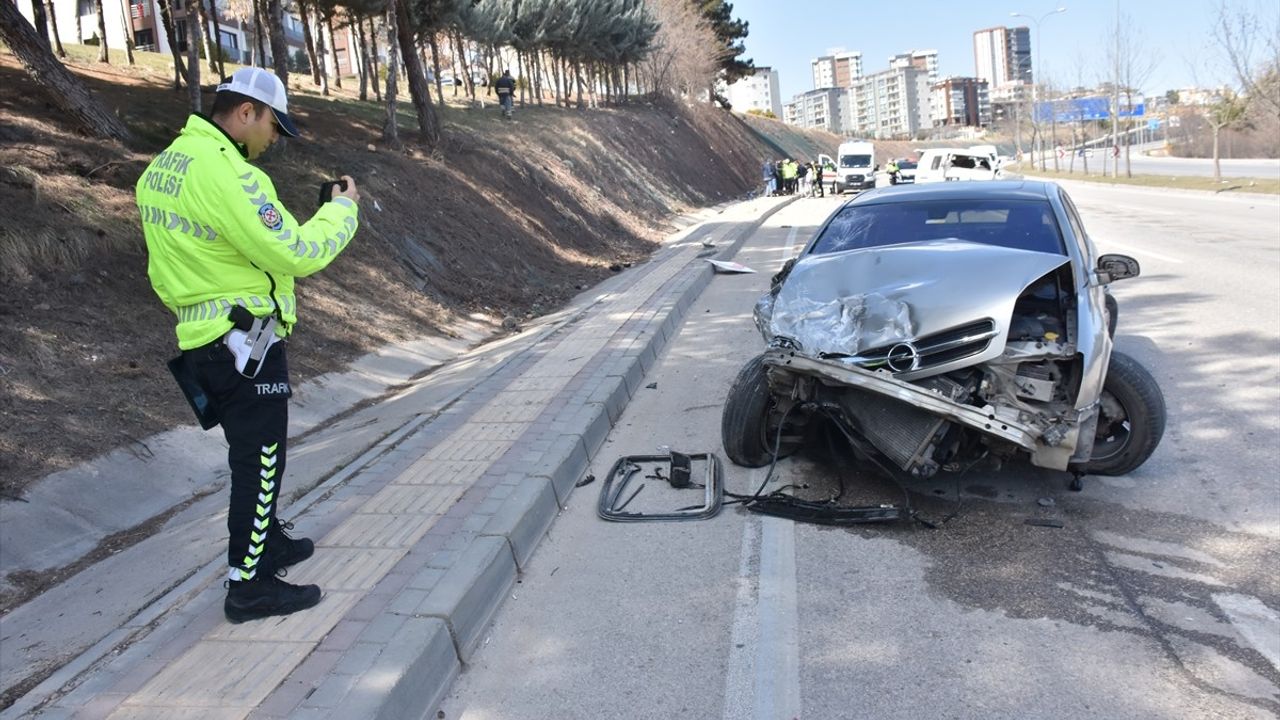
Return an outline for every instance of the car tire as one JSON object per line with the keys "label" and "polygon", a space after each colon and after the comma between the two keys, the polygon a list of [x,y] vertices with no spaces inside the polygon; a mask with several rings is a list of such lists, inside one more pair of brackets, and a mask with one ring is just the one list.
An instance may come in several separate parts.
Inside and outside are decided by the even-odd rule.
{"label": "car tire", "polygon": [[1104,293],[1105,297],[1105,305],[1108,312],[1108,332],[1110,337],[1114,339],[1118,323],[1118,303],[1114,296],[1109,293]]}
{"label": "car tire", "polygon": [[833,191],[835,195],[839,195],[843,194],[844,189],[841,183],[833,183]]}
{"label": "car tire", "polygon": [[1166,407],[1161,390],[1152,375],[1131,356],[1113,351],[1103,389],[1092,457],[1085,467],[1087,474],[1108,476],[1125,475],[1140,467],[1151,455],[1159,444],[1166,425]]}
{"label": "car tire", "polygon": [[[744,365],[731,385],[722,413],[722,443],[727,456],[736,465],[753,468],[768,465],[773,459],[772,449],[777,429],[775,403],[769,388],[763,356],[757,356]],[[783,458],[795,451],[796,447],[785,443],[779,448],[778,457]]]}

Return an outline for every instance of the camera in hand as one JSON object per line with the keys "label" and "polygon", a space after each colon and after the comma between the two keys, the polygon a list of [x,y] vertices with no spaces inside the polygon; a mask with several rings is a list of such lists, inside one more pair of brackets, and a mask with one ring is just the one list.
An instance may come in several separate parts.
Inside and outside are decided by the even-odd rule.
{"label": "camera in hand", "polygon": [[333,191],[336,186],[342,191],[346,191],[348,187],[346,180],[334,180],[321,182],[318,205],[322,206],[333,199]]}

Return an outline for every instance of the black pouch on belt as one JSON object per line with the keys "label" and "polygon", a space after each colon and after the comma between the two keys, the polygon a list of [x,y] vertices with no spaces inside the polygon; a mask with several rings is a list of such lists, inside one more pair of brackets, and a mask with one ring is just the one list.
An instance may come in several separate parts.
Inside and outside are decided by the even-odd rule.
{"label": "black pouch on belt", "polygon": [[196,416],[203,430],[210,429],[218,425],[220,421],[218,409],[212,398],[208,395],[200,384],[195,374],[185,360],[185,356],[181,354],[167,362],[167,366],[174,377]]}

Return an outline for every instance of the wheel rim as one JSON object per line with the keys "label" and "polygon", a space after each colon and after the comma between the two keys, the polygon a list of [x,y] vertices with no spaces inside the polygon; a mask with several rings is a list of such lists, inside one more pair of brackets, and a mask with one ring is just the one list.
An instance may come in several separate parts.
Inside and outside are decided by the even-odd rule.
{"label": "wheel rim", "polygon": [[1121,454],[1128,445],[1132,434],[1132,427],[1127,410],[1117,397],[1109,391],[1105,390],[1101,393],[1099,419],[1095,434],[1094,447],[1092,457],[1092,461],[1107,461]]}

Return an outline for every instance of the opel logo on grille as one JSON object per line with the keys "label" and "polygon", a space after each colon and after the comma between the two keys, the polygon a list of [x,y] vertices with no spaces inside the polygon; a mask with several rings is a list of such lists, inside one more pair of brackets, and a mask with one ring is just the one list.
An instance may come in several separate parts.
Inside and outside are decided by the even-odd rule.
{"label": "opel logo on grille", "polygon": [[917,348],[909,342],[904,342],[893,346],[889,351],[886,358],[886,362],[890,369],[897,373],[912,371],[918,368],[920,360]]}

